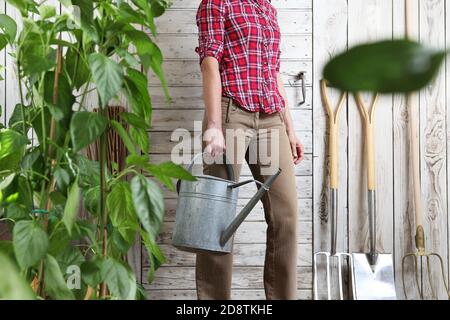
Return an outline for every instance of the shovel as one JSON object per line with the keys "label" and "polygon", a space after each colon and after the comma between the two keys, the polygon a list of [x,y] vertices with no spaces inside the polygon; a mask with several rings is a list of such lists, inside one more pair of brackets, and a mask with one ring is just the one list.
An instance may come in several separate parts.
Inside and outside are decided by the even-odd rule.
{"label": "shovel", "polygon": [[359,93],[355,95],[356,102],[364,120],[365,124],[365,145],[367,156],[367,172],[368,194],[369,236],[369,253],[353,253],[353,258],[355,278],[355,300],[396,300],[393,260],[392,254],[381,254],[376,252],[376,197],[375,174],[374,118],[375,108],[378,98],[377,94],[374,95],[371,105],[371,110],[368,111]]}

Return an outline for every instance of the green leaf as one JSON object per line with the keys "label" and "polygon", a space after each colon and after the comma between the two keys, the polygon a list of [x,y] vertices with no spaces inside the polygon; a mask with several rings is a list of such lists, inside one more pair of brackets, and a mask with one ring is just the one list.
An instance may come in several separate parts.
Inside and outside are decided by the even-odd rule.
{"label": "green leaf", "polygon": [[94,81],[101,99],[102,106],[105,106],[118,92],[122,86],[123,80],[123,71],[122,67],[118,63],[102,54],[94,53],[90,55],[88,60]]}
{"label": "green leaf", "polygon": [[12,171],[17,169],[20,165],[21,159],[25,151],[25,148],[28,142],[28,138],[13,130],[9,129],[0,129],[0,168],[5,171],[10,170]]}
{"label": "green leaf", "polygon": [[137,128],[146,130],[150,128],[150,124],[146,122],[143,118],[136,115],[137,114],[126,112],[124,112],[120,114],[120,117],[127,123],[131,126],[133,126]]}
{"label": "green leaf", "polygon": [[18,9],[23,17],[27,17],[29,12],[38,14],[37,5],[33,0],[7,0],[8,4],[9,3]]}
{"label": "green leaf", "polygon": [[40,18],[43,20],[53,17],[56,15],[56,9],[54,6],[50,5],[40,5],[39,8]]}
{"label": "green leaf", "polygon": [[158,185],[149,179],[141,175],[136,175],[131,182],[131,187],[134,206],[138,217],[145,230],[149,233],[150,239],[154,240],[158,234],[163,221],[164,213],[164,197]]}
{"label": "green leaf", "polygon": [[80,268],[81,270],[82,280],[88,285],[93,288],[94,288],[104,280],[101,273],[103,260],[99,258],[95,258],[94,260],[90,261],[86,261],[82,264]]}
{"label": "green leaf", "polygon": [[0,299],[9,300],[33,300],[36,298],[31,288],[27,282],[23,279],[13,262],[4,254],[0,251],[0,274],[3,275],[0,281]]}
{"label": "green leaf", "polygon": [[78,53],[76,49],[71,49],[67,50],[65,65],[67,69],[67,72],[74,86],[78,91],[88,80],[90,75],[90,71],[88,66],[84,59],[82,58],[81,54]]}
{"label": "green leaf", "polygon": [[178,179],[190,181],[196,181],[195,177],[193,177],[191,173],[181,166],[177,165],[172,162],[166,162],[156,165],[148,165],[147,167],[150,173],[156,172],[159,174]]}
{"label": "green leaf", "polygon": [[159,79],[161,83],[164,92],[167,100],[171,100],[170,95],[165,77],[162,66],[163,62],[163,56],[161,50],[154,44],[155,48],[153,52],[153,53],[149,59],[149,63],[153,71]]}
{"label": "green leaf", "polygon": [[117,132],[124,143],[128,150],[131,154],[136,154],[136,152],[134,144],[130,138],[128,134],[122,125],[118,122],[114,120],[111,120],[111,125],[116,132]]}
{"label": "green leaf", "polygon": [[416,91],[424,87],[434,79],[440,68],[445,58],[447,53],[443,51],[429,49],[416,42],[404,40],[395,40],[391,41],[384,41],[356,46],[348,51],[335,57],[325,66],[323,74],[329,85],[348,92],[369,91],[383,93],[403,93]]}
{"label": "green leaf", "polygon": [[94,215],[95,216],[97,215],[99,211],[98,209],[100,193],[100,186],[96,186],[91,188],[83,190],[83,197],[84,205],[86,209],[90,213]]}
{"label": "green leaf", "polygon": [[134,237],[135,231],[139,229],[139,226],[133,204],[133,201],[129,184],[126,182],[120,181],[114,185],[107,197],[107,205],[111,221],[114,227],[117,228],[122,237],[129,243],[133,243],[135,239]]}
{"label": "green leaf", "polygon": [[142,153],[146,154],[147,153],[149,152],[150,146],[148,134],[146,130],[134,127],[130,127],[129,129],[130,135],[133,140],[137,146],[141,149]]}
{"label": "green leaf", "polygon": [[48,295],[52,298],[58,300],[73,300],[74,296],[67,286],[66,282],[56,259],[50,255],[47,255],[45,261],[44,265],[45,275],[45,290]]}
{"label": "green leaf", "polygon": [[28,138],[26,136],[22,135],[15,131],[10,129],[0,129],[0,160],[18,152],[18,149],[22,151],[28,142]]}
{"label": "green leaf", "polygon": [[126,266],[121,262],[112,258],[108,258],[102,265],[102,278],[104,278],[109,290],[114,297],[125,300],[134,300],[136,292],[136,279],[133,273],[128,266]]}
{"label": "green leaf", "polygon": [[20,266],[23,269],[34,266],[43,258],[44,258],[48,248],[48,241],[47,234],[35,220],[18,221],[13,229],[13,243],[15,255]]}
{"label": "green leaf", "polygon": [[56,50],[45,43],[44,35],[42,33],[34,31],[35,25],[26,27],[31,30],[25,30],[21,33],[25,36],[21,41],[21,66],[23,71],[26,76],[30,76],[34,75],[39,76],[43,72],[50,70],[55,66],[56,56]]}
{"label": "green leaf", "polygon": [[78,151],[86,147],[95,141],[107,129],[108,125],[108,119],[98,113],[94,112],[86,112],[78,112],[74,114],[71,121],[70,130],[71,137],[75,152]]}
{"label": "green leaf", "polygon": [[141,232],[141,237],[149,258],[150,268],[147,276],[148,280],[148,283],[150,283],[154,280],[154,276],[156,271],[166,260],[164,255],[157,243],[150,238],[145,232]]}
{"label": "green leaf", "polygon": [[126,84],[132,95],[132,99],[129,99],[131,103],[131,107],[136,114],[142,117],[144,121],[150,125],[152,108],[148,88],[148,80],[146,76],[142,73],[133,69],[129,68],[127,72]]}
{"label": "green leaf", "polygon": [[78,179],[76,179],[70,189],[67,200],[64,210],[63,221],[69,233],[71,236],[72,232],[73,226],[78,215],[80,200],[81,190],[78,184]]}
{"label": "green leaf", "polygon": [[10,43],[11,43],[15,40],[17,32],[17,25],[15,21],[10,17],[9,16],[4,14],[0,14],[0,30],[2,30],[5,35]]}

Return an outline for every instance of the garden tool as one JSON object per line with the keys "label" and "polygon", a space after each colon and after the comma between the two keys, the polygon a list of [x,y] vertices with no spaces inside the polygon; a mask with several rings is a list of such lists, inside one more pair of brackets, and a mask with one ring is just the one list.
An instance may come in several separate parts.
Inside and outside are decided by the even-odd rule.
{"label": "garden tool", "polygon": [[349,253],[341,253],[336,251],[337,241],[338,198],[338,187],[339,183],[338,168],[338,145],[339,123],[339,115],[345,102],[346,93],[342,93],[337,107],[335,113],[332,109],[327,93],[327,84],[326,80],[321,80],[321,90],[322,98],[329,120],[329,155],[330,161],[329,165],[330,169],[329,187],[330,199],[330,208],[329,213],[330,217],[331,237],[331,248],[329,252],[319,252],[314,255],[314,298],[318,301],[318,258],[321,256],[325,257],[326,265],[326,275],[327,296],[328,300],[332,300],[331,287],[331,259],[337,261],[338,273],[339,300],[344,300],[343,279],[343,266],[348,260],[349,264],[349,277],[351,280],[352,291],[354,291],[354,281],[352,257]]}
{"label": "garden tool", "polygon": [[367,110],[360,94],[356,93],[355,96],[357,105],[362,115],[365,125],[365,146],[367,158],[368,209],[369,235],[369,253],[353,253],[353,257],[355,277],[355,300],[396,300],[393,260],[392,254],[381,254],[376,251],[376,199],[374,134],[375,110],[378,98],[377,94],[374,95],[371,105],[371,110]]}
{"label": "garden tool", "polygon": [[[426,261],[427,267],[427,277],[432,295],[436,297],[436,290],[432,280],[431,271],[431,261],[437,261],[442,277],[442,282],[450,300],[450,294],[445,274],[445,269],[443,259],[438,253],[432,252],[427,252],[425,248],[425,235],[422,223],[422,208],[420,176],[419,125],[418,112],[416,107],[412,105],[413,95],[411,94],[406,96],[406,105],[409,111],[410,121],[411,157],[412,161],[415,217],[416,231],[415,240],[416,252],[405,255],[402,260],[402,279],[405,298],[408,299],[405,280],[405,266],[408,258],[413,261],[416,286],[420,299],[424,299],[424,260]],[[406,38],[412,38],[412,21],[412,5],[411,0],[405,0],[405,22]]]}
{"label": "garden tool", "polygon": [[[226,159],[225,164],[227,170],[228,180],[206,175],[195,176],[196,181],[179,181],[179,193],[174,230],[172,240],[172,244],[180,250],[191,252],[230,253],[232,249],[232,244],[230,240],[235,232],[266,192],[268,192],[273,183],[281,173],[281,168],[263,183],[253,180],[236,183],[233,168]],[[236,214],[239,188],[250,183],[255,183],[259,186],[258,190],[236,217]],[[187,170],[191,173],[196,159],[203,154],[198,154],[192,161]]]}

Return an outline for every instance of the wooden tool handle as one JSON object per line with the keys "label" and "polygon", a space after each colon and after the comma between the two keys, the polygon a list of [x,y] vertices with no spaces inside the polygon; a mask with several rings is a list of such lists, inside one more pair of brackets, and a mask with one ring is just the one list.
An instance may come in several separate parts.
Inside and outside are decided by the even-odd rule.
{"label": "wooden tool handle", "polygon": [[368,190],[375,191],[376,187],[375,164],[375,148],[374,133],[375,111],[376,106],[378,99],[378,94],[374,94],[371,105],[370,110],[368,111],[360,94],[355,92],[355,98],[356,102],[364,121],[365,133],[365,146],[367,161],[367,180]]}
{"label": "wooden tool handle", "polygon": [[328,115],[329,121],[329,157],[330,161],[329,165],[330,169],[330,189],[338,189],[339,181],[338,165],[339,149],[338,141],[339,139],[339,116],[343,106],[345,102],[346,92],[341,93],[340,99],[337,107],[335,113],[332,109],[327,93],[327,81],[322,79],[320,83],[321,89],[322,100],[325,108]]}
{"label": "wooden tool handle", "polygon": [[330,189],[338,189],[339,182],[338,165],[339,145],[338,144],[338,125],[334,123],[330,123],[329,143],[330,173]]}
{"label": "wooden tool handle", "polygon": [[[422,199],[420,175],[420,158],[419,135],[419,114],[418,107],[413,105],[413,101],[415,101],[416,96],[412,92],[406,96],[406,105],[409,112],[410,149],[410,155],[412,167],[413,188],[416,225],[417,228],[421,227],[423,222],[422,211]],[[405,0],[405,19],[406,39],[413,39],[413,4],[411,0]]]}

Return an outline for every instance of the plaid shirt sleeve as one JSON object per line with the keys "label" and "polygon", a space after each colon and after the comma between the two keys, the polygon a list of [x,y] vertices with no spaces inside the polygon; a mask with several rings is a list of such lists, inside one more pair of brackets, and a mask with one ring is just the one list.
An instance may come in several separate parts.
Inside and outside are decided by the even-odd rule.
{"label": "plaid shirt sleeve", "polygon": [[197,13],[196,20],[199,32],[199,45],[195,50],[200,56],[200,65],[205,57],[214,57],[220,62],[222,58],[224,47],[223,41],[224,33],[224,18],[225,6],[223,0],[202,0]]}
{"label": "plaid shirt sleeve", "polygon": [[281,55],[281,50],[278,50],[276,64],[276,72],[280,72]]}

